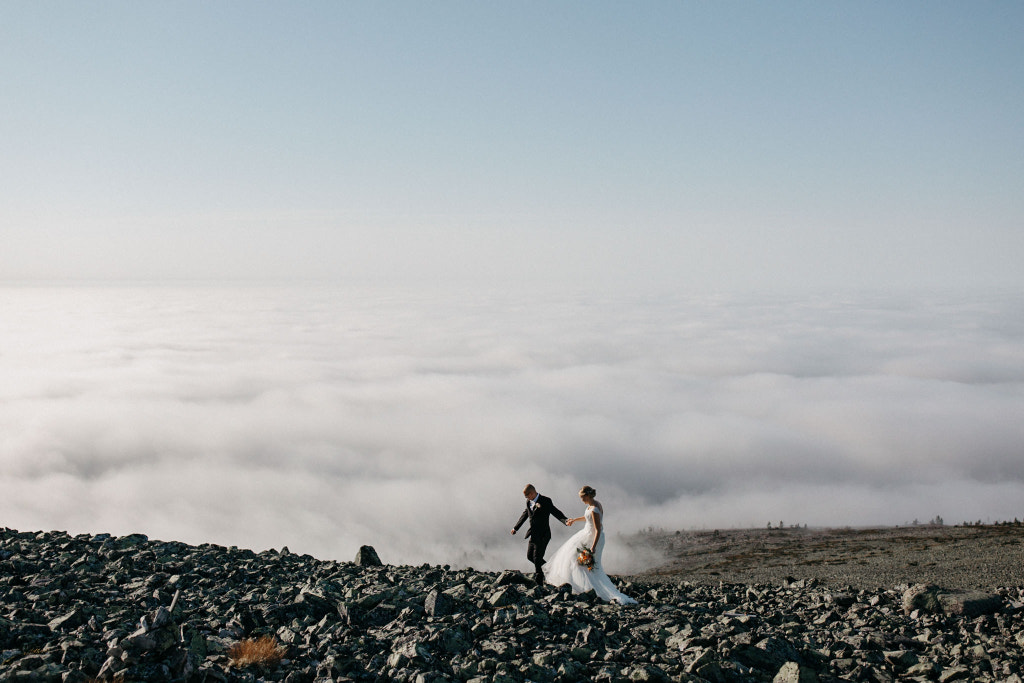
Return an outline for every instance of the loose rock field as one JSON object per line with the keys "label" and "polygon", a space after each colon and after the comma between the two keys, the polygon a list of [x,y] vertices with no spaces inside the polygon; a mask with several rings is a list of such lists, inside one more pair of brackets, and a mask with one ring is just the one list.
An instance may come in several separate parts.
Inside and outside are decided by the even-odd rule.
{"label": "loose rock field", "polygon": [[[769,581],[696,580],[667,571],[621,582],[621,588],[641,602],[625,608],[549,586],[538,586],[518,571],[492,573],[446,567],[381,565],[371,548],[363,548],[354,562],[332,562],[282,551],[253,552],[236,548],[154,541],[140,535],[121,537],[25,532],[0,529],[0,681],[284,681],[288,682],[365,681],[453,682],[648,681],[1002,681],[1021,682],[1024,589],[1008,585],[959,590],[922,583],[869,588],[827,582],[810,575]],[[243,665],[237,646],[259,638],[281,657]]]}

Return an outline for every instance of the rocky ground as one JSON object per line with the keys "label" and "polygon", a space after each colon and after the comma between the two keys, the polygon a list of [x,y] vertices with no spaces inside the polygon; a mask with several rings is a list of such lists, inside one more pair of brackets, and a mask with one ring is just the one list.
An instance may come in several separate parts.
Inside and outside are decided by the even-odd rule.
{"label": "rocky ground", "polygon": [[[694,554],[675,533],[645,539],[675,553],[675,564],[654,574],[621,581],[621,589],[640,600],[637,606],[621,607],[532,582],[518,572],[491,573],[445,567],[380,565],[372,549],[364,548],[354,562],[324,561],[282,550],[258,553],[236,548],[154,541],[139,535],[121,537],[25,532],[0,529],[0,681],[284,681],[288,682],[377,681],[505,683],[515,681],[776,681],[1020,681],[1024,660],[1024,583],[960,580],[958,585],[887,584],[888,576],[831,572],[827,549],[806,541],[811,561],[820,553],[822,562],[803,565],[794,551],[770,553],[770,541],[786,546],[784,533],[762,539],[754,532],[739,544],[761,553],[717,551],[723,535],[694,536]],[[279,644],[284,659],[262,665],[238,660],[235,645],[263,635]],[[937,578],[918,561],[918,580]],[[993,541],[992,549],[1021,552]],[[975,554],[980,568],[993,559]],[[691,575],[678,573],[686,566],[697,569]]]}

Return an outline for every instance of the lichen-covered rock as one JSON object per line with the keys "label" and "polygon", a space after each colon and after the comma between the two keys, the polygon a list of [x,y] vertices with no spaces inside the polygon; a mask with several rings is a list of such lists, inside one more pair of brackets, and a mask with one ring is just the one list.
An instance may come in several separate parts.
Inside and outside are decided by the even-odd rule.
{"label": "lichen-covered rock", "polygon": [[937,586],[925,584],[916,584],[905,591],[902,598],[902,604],[904,612],[908,615],[917,610],[932,614],[941,613],[942,607],[938,597],[939,589]]}

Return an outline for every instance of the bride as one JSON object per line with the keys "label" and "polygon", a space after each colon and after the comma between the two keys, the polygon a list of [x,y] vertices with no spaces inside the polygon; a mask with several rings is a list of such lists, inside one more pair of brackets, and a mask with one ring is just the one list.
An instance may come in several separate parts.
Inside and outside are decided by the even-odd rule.
{"label": "bride", "polygon": [[[603,519],[604,515],[603,506],[595,499],[596,490],[589,486],[585,486],[579,491],[579,496],[586,506],[584,516],[567,520],[567,526],[579,521],[586,521],[585,527],[570,538],[558,549],[546,566],[546,576],[547,582],[556,586],[569,583],[574,593],[581,593],[593,589],[601,599],[622,604],[636,604],[635,600],[618,591],[603,569],[601,559],[605,541]],[[589,568],[580,562],[581,558],[586,560],[584,550],[590,551],[594,564]]]}

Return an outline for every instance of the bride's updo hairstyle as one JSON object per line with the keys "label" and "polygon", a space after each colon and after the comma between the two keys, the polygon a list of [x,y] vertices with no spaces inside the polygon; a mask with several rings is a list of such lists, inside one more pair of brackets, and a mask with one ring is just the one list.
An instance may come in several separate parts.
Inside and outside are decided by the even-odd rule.
{"label": "bride's updo hairstyle", "polygon": [[588,485],[584,485],[579,492],[580,497],[586,496],[592,498],[596,496],[596,490]]}

